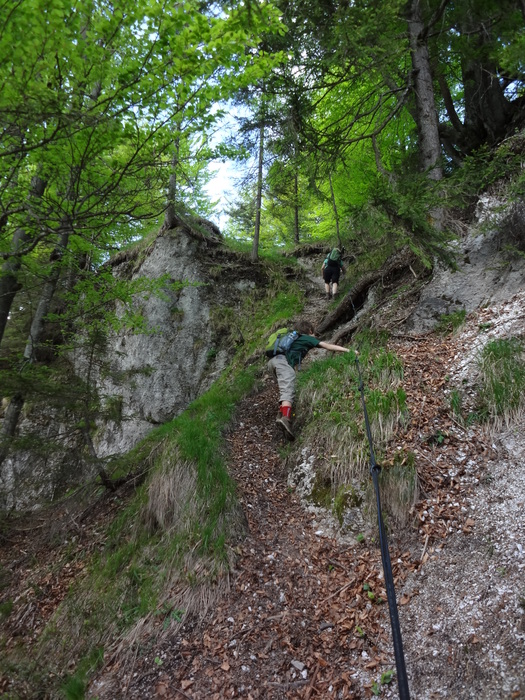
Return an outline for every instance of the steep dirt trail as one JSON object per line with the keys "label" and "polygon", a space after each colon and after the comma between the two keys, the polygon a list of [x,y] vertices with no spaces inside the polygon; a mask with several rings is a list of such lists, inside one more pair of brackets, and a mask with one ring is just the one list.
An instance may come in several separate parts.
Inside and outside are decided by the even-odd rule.
{"label": "steep dirt trail", "polygon": [[[123,697],[136,700],[147,698],[178,698],[207,699],[238,698],[274,700],[289,698],[369,698],[373,683],[395,666],[393,656],[381,563],[377,549],[336,540],[314,518],[288,484],[283,452],[288,445],[275,422],[279,396],[274,379],[266,374],[264,390],[241,403],[237,421],[229,438],[229,471],[237,485],[239,498],[248,523],[248,537],[241,543],[229,593],[217,601],[212,613],[199,623],[189,622],[161,641],[144,656],[136,659],[132,667],[117,672]],[[305,268],[310,282],[309,303],[302,316],[317,324],[331,303],[325,297],[323,280],[315,271]],[[115,687],[114,679],[105,693],[103,683],[94,683],[90,697],[109,698]],[[393,697],[393,688],[383,685],[383,697]],[[375,591],[379,604],[370,601],[366,590]],[[403,563],[394,563],[395,575],[399,576]]]}
{"label": "steep dirt trail", "polygon": [[[324,282],[320,272],[321,262],[317,265],[318,260],[312,264],[311,260],[298,258],[298,265],[304,270],[307,280],[305,284],[305,292],[309,300],[300,317],[312,322],[315,328],[319,325],[325,316],[336,304],[336,300],[327,300]],[[310,359],[307,355],[306,362]],[[328,338],[323,339],[328,340]]]}
{"label": "steep dirt trail", "polygon": [[[120,679],[127,698],[245,698],[274,700],[288,698],[370,698],[369,688],[382,671],[393,668],[389,635],[383,629],[386,605],[372,605],[362,587],[366,583],[385,599],[377,554],[364,546],[343,545],[325,534],[287,485],[286,469],[279,453],[284,441],[275,423],[277,396],[275,384],[269,380],[264,390],[241,405],[236,429],[230,437],[232,475],[238,485],[239,497],[248,521],[249,535],[239,548],[239,558],[232,576],[230,593],[217,602],[215,609],[201,625],[185,625],[174,637],[168,637],[149,654],[137,661],[130,674]],[[360,636],[355,634],[355,624],[367,632]],[[161,660],[162,665],[155,666],[154,658]]]}

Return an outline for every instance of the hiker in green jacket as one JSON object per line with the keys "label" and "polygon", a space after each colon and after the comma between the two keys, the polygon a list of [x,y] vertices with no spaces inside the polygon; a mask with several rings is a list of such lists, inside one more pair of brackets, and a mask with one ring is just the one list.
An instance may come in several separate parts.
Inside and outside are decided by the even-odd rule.
{"label": "hiker in green jacket", "polygon": [[[325,259],[322,266],[321,271],[325,285],[326,298],[329,299],[336,296],[341,272],[344,274],[345,270],[342,260],[342,254],[344,253],[344,249],[334,248]],[[330,288],[330,284],[332,284],[332,291]]]}
{"label": "hiker in green jacket", "polygon": [[269,360],[268,365],[272,373],[276,376],[279,390],[280,409],[276,421],[282,428],[286,436],[291,440],[295,439],[292,427],[292,407],[295,394],[295,371],[300,365],[302,360],[311,349],[317,347],[336,352],[351,352],[348,348],[318,340],[313,334],[315,329],[310,321],[300,321],[293,327],[300,335],[292,344],[286,354],[277,354]]}

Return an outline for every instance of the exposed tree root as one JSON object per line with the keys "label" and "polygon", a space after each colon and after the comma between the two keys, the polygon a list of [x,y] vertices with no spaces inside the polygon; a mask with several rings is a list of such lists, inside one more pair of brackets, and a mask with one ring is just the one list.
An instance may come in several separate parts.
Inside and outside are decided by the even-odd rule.
{"label": "exposed tree root", "polygon": [[[412,271],[417,262],[417,256],[405,247],[390,257],[380,269],[366,273],[347,294],[338,306],[322,320],[316,330],[320,335],[338,324],[351,321],[364,303],[371,287],[380,280],[384,283],[392,277],[396,277],[408,270]],[[349,334],[354,328],[348,324],[340,329],[332,340],[334,342]]]}

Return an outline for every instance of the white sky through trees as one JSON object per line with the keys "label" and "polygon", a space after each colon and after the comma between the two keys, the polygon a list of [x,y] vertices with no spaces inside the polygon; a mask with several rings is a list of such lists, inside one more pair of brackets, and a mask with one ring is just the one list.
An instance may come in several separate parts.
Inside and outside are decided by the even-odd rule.
{"label": "white sky through trees", "polygon": [[[209,171],[214,174],[204,188],[213,202],[217,202],[211,219],[223,230],[229,218],[226,211],[236,200],[240,186],[240,182],[252,165],[252,158],[245,162],[228,158],[212,160],[209,166]],[[210,140],[210,145],[216,148],[222,143],[234,144],[238,141],[239,123],[239,117],[247,116],[243,107],[217,104],[216,109],[223,109],[225,113],[219,123],[218,128]]]}

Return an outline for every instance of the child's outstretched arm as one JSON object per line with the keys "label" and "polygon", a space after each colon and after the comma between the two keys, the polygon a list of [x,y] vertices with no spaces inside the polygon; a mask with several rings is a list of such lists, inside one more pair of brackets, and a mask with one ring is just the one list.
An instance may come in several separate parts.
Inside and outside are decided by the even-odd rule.
{"label": "child's outstretched arm", "polygon": [[345,347],[334,344],[328,343],[324,341],[321,341],[318,347],[331,351],[342,352],[350,352],[350,349]]}

